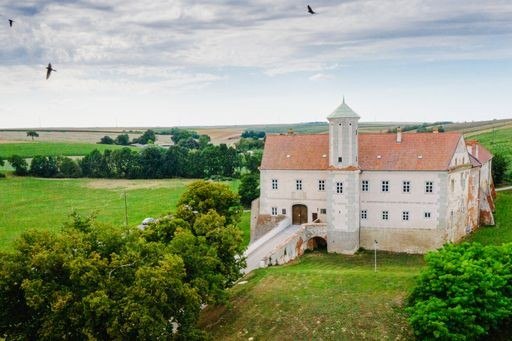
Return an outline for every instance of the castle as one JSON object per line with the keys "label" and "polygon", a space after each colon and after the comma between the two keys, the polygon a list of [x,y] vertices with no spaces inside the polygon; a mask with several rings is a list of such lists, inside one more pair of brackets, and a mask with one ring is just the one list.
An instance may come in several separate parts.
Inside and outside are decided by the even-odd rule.
{"label": "castle", "polygon": [[[448,242],[456,242],[482,224],[493,224],[493,186],[491,174],[492,154],[476,141],[466,141],[460,132],[403,133],[399,128],[396,133],[358,133],[359,116],[344,101],[327,118],[329,125],[329,134],[295,134],[267,135],[260,170],[260,198],[253,203],[251,228],[252,242],[265,234],[271,234],[280,221],[287,220],[290,226],[302,226],[306,229],[325,231],[317,235],[317,241],[326,243],[328,252],[352,254],[361,247],[371,249],[378,243],[378,249],[399,252],[422,253],[439,247]],[[308,236],[298,238],[308,248],[306,239],[315,235],[312,231]]]}

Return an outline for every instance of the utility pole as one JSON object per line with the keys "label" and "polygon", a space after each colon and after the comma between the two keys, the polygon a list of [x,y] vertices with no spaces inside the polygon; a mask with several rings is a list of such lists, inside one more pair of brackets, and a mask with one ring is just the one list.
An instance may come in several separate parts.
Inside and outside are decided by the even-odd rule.
{"label": "utility pole", "polygon": [[374,240],[374,272],[378,271],[377,270],[377,247],[378,243],[377,240]]}
{"label": "utility pole", "polygon": [[128,225],[128,221],[127,204],[127,200],[126,191],[124,191],[124,196],[125,212],[125,226],[127,229]]}

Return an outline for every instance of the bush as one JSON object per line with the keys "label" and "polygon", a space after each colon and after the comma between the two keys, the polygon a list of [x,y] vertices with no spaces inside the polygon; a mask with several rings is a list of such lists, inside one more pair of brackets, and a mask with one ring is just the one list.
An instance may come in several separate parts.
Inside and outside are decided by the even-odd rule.
{"label": "bush", "polygon": [[105,136],[101,138],[99,144],[113,144],[115,143],[114,139],[113,139],[109,136]]}
{"label": "bush", "polygon": [[18,155],[12,155],[8,160],[13,168],[15,169],[15,174],[21,176],[27,175],[28,173],[28,164],[25,159],[21,157]]}
{"label": "bush", "polygon": [[409,320],[418,339],[472,340],[484,336],[508,322],[512,317],[512,244],[504,244],[500,246],[483,246],[477,243],[466,243],[459,245],[448,245],[436,252],[431,252],[425,256],[427,267],[421,275],[418,284],[410,296],[407,311],[410,315]]}
{"label": "bush", "polygon": [[507,170],[508,166],[507,161],[503,155],[499,153],[496,153],[493,158],[492,161],[492,173],[493,179],[495,184],[501,184],[503,181],[505,177]]}

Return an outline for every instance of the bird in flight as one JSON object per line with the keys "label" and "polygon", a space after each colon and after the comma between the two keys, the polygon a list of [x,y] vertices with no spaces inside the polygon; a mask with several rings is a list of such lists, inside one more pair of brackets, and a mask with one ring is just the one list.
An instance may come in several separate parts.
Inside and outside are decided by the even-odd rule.
{"label": "bird in flight", "polygon": [[55,72],[58,70],[53,69],[51,63],[49,63],[46,69],[47,69],[46,79],[48,79],[50,76],[52,71],[56,71]]}
{"label": "bird in flight", "polygon": [[12,27],[14,22],[16,22],[12,19],[8,19],[10,27]]}
{"label": "bird in flight", "polygon": [[308,13],[309,13],[313,15],[314,14],[318,14],[310,7],[312,6],[308,5],[307,6]]}

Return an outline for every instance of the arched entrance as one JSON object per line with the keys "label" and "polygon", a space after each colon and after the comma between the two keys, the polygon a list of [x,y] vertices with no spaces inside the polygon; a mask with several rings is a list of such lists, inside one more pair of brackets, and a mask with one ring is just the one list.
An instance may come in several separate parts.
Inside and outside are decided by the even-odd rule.
{"label": "arched entrance", "polygon": [[293,205],[292,210],[292,224],[297,225],[303,224],[308,222],[308,218],[307,207],[304,205],[298,204],[300,205]]}
{"label": "arched entrance", "polygon": [[327,242],[324,238],[320,237],[312,237],[314,238],[310,238],[307,242],[307,249],[311,251],[315,250],[322,251],[327,251]]}

